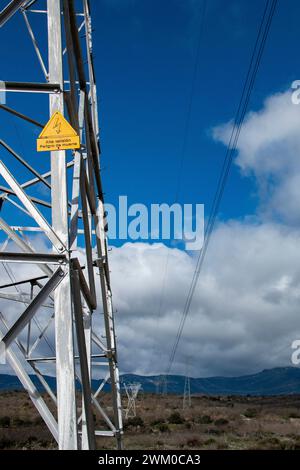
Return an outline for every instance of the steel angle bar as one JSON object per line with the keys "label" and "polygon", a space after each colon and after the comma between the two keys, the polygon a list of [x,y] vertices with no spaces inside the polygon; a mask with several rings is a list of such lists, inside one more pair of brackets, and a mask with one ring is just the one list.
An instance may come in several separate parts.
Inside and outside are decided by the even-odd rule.
{"label": "steel angle bar", "polygon": [[[52,209],[52,205],[48,202],[40,199],[33,196],[27,196],[30,201],[42,206]],[[4,198],[8,194],[18,197],[15,192],[11,189],[0,185],[0,191],[4,191],[2,192],[4,193],[0,194],[0,198]],[[11,200],[9,200],[9,202],[15,205],[21,210],[31,217],[32,217],[32,215],[28,213],[25,209],[19,206],[17,206],[17,204]],[[82,218],[81,211],[78,211],[78,218]],[[71,202],[68,202],[68,205],[71,206]],[[20,185],[21,188],[23,188],[23,185]],[[43,231],[43,229],[40,230]],[[38,182],[40,181],[35,181]]]}
{"label": "steel angle bar", "polygon": [[74,54],[80,87],[81,90],[86,90],[86,82],[84,70],[84,65],[81,48],[79,36],[76,19],[76,14],[75,14],[73,1],[63,0],[65,9],[64,14],[67,18],[70,24],[70,28],[71,36],[74,52]]}
{"label": "steel angle bar", "polygon": [[86,127],[87,131],[85,131],[89,134],[91,153],[90,151],[91,158],[91,162],[94,170],[94,174],[97,188],[97,195],[102,202],[104,198],[103,193],[102,184],[100,176],[99,155],[99,150],[98,143],[95,136],[93,126],[91,111],[88,105],[88,98],[86,95],[86,103],[87,101],[86,110],[87,108],[86,115]]}
{"label": "steel angle bar", "polygon": [[[28,362],[54,362],[56,361],[56,357],[54,356],[50,357],[29,357],[27,358]],[[79,355],[75,355],[74,358],[75,359],[77,360],[81,358],[80,357]],[[99,358],[97,357],[102,357],[102,355],[94,355],[91,357],[95,358],[93,357]]]}
{"label": "steel angle bar", "polygon": [[[71,208],[70,235],[70,244],[71,250],[76,249],[77,245],[78,218],[79,207],[80,187],[80,181],[81,167],[83,160],[82,154],[78,149],[75,153],[74,161],[73,180]],[[78,120],[80,132],[80,140],[82,140],[83,128],[84,112],[85,98],[85,94],[82,90],[80,93]]]}
{"label": "steel angle bar", "polygon": [[96,409],[104,419],[112,431],[116,432],[116,429],[114,425],[111,421],[110,419],[103,408],[101,406],[97,400],[96,397],[95,399],[93,394],[92,397],[92,402],[94,405]]}
{"label": "steel angle bar", "polygon": [[[22,189],[26,189],[26,188],[34,185],[40,182],[40,178],[35,178],[33,179],[28,181],[20,185]],[[52,208],[51,204],[35,197],[30,197],[31,201],[43,206],[50,208]],[[11,189],[0,186],[0,191],[4,191],[0,196],[1,197],[6,193],[10,194],[15,195],[14,191],[11,190]],[[49,171],[39,176],[45,179],[51,177],[51,171]],[[68,161],[67,165],[67,169],[72,167],[74,166],[74,162],[73,160],[69,162]],[[79,210],[78,217],[81,218],[81,214]],[[71,203],[67,203],[70,205],[71,207]]]}
{"label": "steel angle bar", "polygon": [[33,6],[34,6],[34,4],[39,0],[29,0],[27,4],[24,6],[23,5],[23,9],[27,10]]}
{"label": "steel angle bar", "polygon": [[51,190],[51,186],[49,182],[25,160],[16,152],[4,141],[0,138],[0,145],[6,149],[12,156],[24,166],[33,174],[46,186]]}
{"label": "steel angle bar", "polygon": [[103,388],[104,386],[107,382],[107,381],[110,377],[110,373],[108,372],[102,381],[100,385],[94,394],[94,398],[98,398],[97,397]]}
{"label": "steel angle bar", "polygon": [[87,202],[87,198],[85,188],[85,178],[84,180],[85,170],[83,166],[81,167],[80,184],[81,193],[82,211],[82,215],[83,219],[85,244],[87,264],[88,276],[89,284],[89,288],[95,309],[97,305],[96,293],[94,273],[92,247],[91,242],[90,227],[88,209]]}
{"label": "steel angle bar", "polygon": [[42,330],[29,350],[28,355],[30,357],[44,336],[46,332],[50,326],[54,318],[54,314],[52,314],[47,323]]}
{"label": "steel angle bar", "polygon": [[75,327],[76,329],[77,343],[79,354],[80,369],[83,395],[84,413],[86,422],[88,445],[88,449],[95,449],[94,428],[94,422],[91,407],[91,387],[90,382],[91,380],[89,372],[88,361],[87,355],[83,321],[80,288],[80,284],[78,271],[72,270],[71,279],[72,277],[72,284],[74,308]]}
{"label": "steel angle bar", "polygon": [[[18,377],[24,388],[28,393],[30,398],[46,424],[51,433],[56,441],[58,441],[58,425],[48,407],[28,374],[18,358],[14,352],[9,347],[6,353],[7,360],[10,365],[13,369]],[[0,340],[3,336],[3,332],[0,328]]]}
{"label": "steel angle bar", "polygon": [[80,178],[81,168],[83,161],[82,155],[80,151],[75,151],[75,160],[73,176],[72,198],[71,202],[72,206],[71,209],[70,232],[70,244],[71,250],[76,250],[77,246],[78,225],[79,211],[80,187]]}
{"label": "steel angle bar", "polygon": [[[74,347],[74,339],[71,290],[71,266],[68,266],[65,278],[55,291],[55,328],[56,362],[57,404],[59,439],[59,450],[73,450],[78,449],[78,441],[75,382]],[[69,236],[68,203],[66,165],[66,154],[64,150],[50,152],[52,179],[51,177],[52,189],[52,227],[58,234],[69,251]],[[59,88],[63,89],[62,33],[61,16],[61,2],[51,0],[47,0],[48,56],[49,81],[61,84]],[[49,115],[51,116],[56,110],[64,114],[64,104],[63,93],[49,95]]]}
{"label": "steel angle bar", "polygon": [[76,84],[76,74],[74,64],[74,51],[70,23],[69,4],[71,3],[63,0],[63,16],[65,29],[66,41],[67,57],[69,69],[70,92],[70,96],[69,105],[72,109],[72,116],[74,120],[76,130],[79,132],[79,124],[77,116],[77,102],[76,97],[77,93]]}
{"label": "steel angle bar", "polygon": [[[121,437],[122,433],[122,406],[120,394],[119,375],[116,353],[116,344],[111,293],[107,280],[107,275],[104,268],[99,266],[100,281],[101,285],[103,309],[104,313],[105,327],[107,342],[107,348],[109,352],[109,356],[108,356],[110,372],[111,385],[115,398],[114,404],[116,424],[118,431],[117,435],[118,447],[122,449],[122,441]],[[102,222],[100,233],[97,233],[97,243],[98,257],[107,256],[105,234],[103,228],[103,204],[101,200],[99,200],[97,215],[99,223]],[[104,266],[108,266],[106,262]]]}
{"label": "steel angle bar", "polygon": [[[69,120],[71,125],[76,131],[78,134],[78,122],[76,112],[74,108],[74,103],[72,100],[70,91],[66,91],[65,89],[64,94],[64,100],[67,108],[67,112],[69,117]],[[83,147],[82,141],[81,143],[81,147]]]}
{"label": "steel angle bar", "polygon": [[44,125],[33,119],[11,108],[3,104],[0,104],[0,109],[4,110],[9,113],[18,117],[38,127],[43,128],[44,128]]}
{"label": "steel angle bar", "polygon": [[[26,252],[30,254],[34,254],[35,253],[31,246],[27,243],[13,230],[11,228],[0,216],[0,227],[8,236],[11,240],[15,242],[18,247],[24,252]],[[45,264],[41,264],[43,265],[39,265],[40,269],[49,277],[51,277],[53,273],[52,269],[48,266]]]}
{"label": "steel angle bar", "polygon": [[[30,304],[31,300],[29,294],[21,293],[22,294],[17,294],[0,292],[0,298],[3,299],[10,300],[21,303],[26,304]],[[53,305],[49,304],[42,304],[42,307],[53,309]]]}
{"label": "steel angle bar", "polygon": [[[75,59],[78,76],[80,87],[80,89],[86,91],[87,88],[86,83],[83,60],[79,36],[76,23],[76,17],[74,9],[74,2],[70,0],[68,7],[71,33],[73,40],[73,44],[75,55]],[[98,158],[99,151],[98,147],[93,130],[93,125],[91,113],[89,106],[87,93],[86,96],[86,107],[86,132],[90,134],[92,153],[92,158],[93,162],[98,193],[99,197],[103,200],[103,195]],[[64,0],[65,2],[68,0]]]}
{"label": "steel angle bar", "polygon": [[[21,185],[22,188],[25,189],[37,183],[39,183],[39,179],[38,178],[34,178],[34,179],[28,181],[22,184]],[[51,170],[41,175],[43,178],[47,178],[51,177]],[[67,168],[70,168],[74,166],[74,162],[73,160],[67,163]]]}
{"label": "steel angle bar", "polygon": [[[87,354],[87,363],[90,380],[92,375],[92,359],[91,355],[92,355],[91,341],[92,319],[92,312],[93,311],[89,310],[84,304],[82,314],[83,312],[83,331],[85,343]],[[87,450],[89,447],[89,443],[87,421],[85,416],[84,397],[82,397],[82,425],[81,429],[82,433],[82,437],[81,446],[82,450]],[[91,394],[92,392],[91,380],[90,382]]]}
{"label": "steel angle bar", "polygon": [[90,170],[91,165],[88,165],[89,175],[89,179],[85,171],[84,178],[85,191],[86,193],[88,202],[91,213],[94,216],[96,213],[96,203],[94,190],[93,177],[94,177],[91,171]]}
{"label": "steel angle bar", "polygon": [[3,353],[16,338],[21,332],[31,319],[33,318],[37,311],[42,305],[49,295],[58,285],[61,281],[64,276],[64,271],[60,268],[58,268],[42,289],[38,293],[22,314],[14,324],[5,335],[0,343],[0,354]]}
{"label": "steel angle bar", "polygon": [[[96,206],[95,185],[94,187],[95,181],[95,175],[94,173],[95,169],[93,161],[92,152],[93,152],[91,144],[91,137],[90,132],[91,130],[94,136],[94,130],[90,128],[90,124],[88,120],[88,113],[86,110],[85,115],[85,121],[88,131],[86,135],[87,161],[87,172],[85,172],[85,190],[87,194],[90,210],[94,217],[96,213]],[[101,173],[98,173],[98,177],[99,175]]]}
{"label": "steel angle bar", "polygon": [[0,13],[0,27],[2,27],[18,10],[27,3],[28,0],[12,0],[7,5]]}
{"label": "steel angle bar", "polygon": [[104,224],[104,207],[103,203],[100,199],[98,202],[97,212],[95,216],[95,220],[94,224],[97,228],[96,233],[96,242],[98,255],[98,259],[96,260],[96,264],[99,268],[100,280],[101,282],[101,275],[104,279],[102,285],[110,291],[110,276],[109,269],[107,261],[108,257],[107,256],[107,247],[105,231]]}
{"label": "steel angle bar", "polygon": [[48,383],[45,379],[43,375],[34,363],[32,363],[30,364],[44,388],[54,403],[56,405],[57,405],[57,401],[56,397]]}
{"label": "steel angle bar", "polygon": [[115,432],[111,431],[108,431],[96,430],[95,433],[96,436],[109,437],[113,437],[115,436]]}
{"label": "steel angle bar", "polygon": [[[85,26],[85,22],[84,19],[78,28],[78,32],[80,32],[83,28]],[[65,55],[67,51],[67,48],[65,48],[63,52],[63,55]],[[76,16],[84,16],[84,14],[76,14]]]}
{"label": "steel angle bar", "polygon": [[27,361],[31,363],[40,362],[38,363],[47,362],[56,362],[56,357],[54,356],[50,357],[33,357],[27,358]]}
{"label": "steel angle bar", "polygon": [[[99,403],[93,394],[91,396],[91,400],[95,407],[98,412],[105,421],[110,429],[111,429],[113,433],[112,435],[115,435],[116,429],[114,425],[103,408]],[[79,424],[82,419],[82,415],[81,415],[78,420],[78,422]],[[96,435],[96,430],[95,433]]]}
{"label": "steel angle bar", "polygon": [[7,195],[6,194],[3,198],[5,201],[14,206],[17,207],[17,208],[28,216],[31,217],[30,213],[19,204],[13,200]]}
{"label": "steel angle bar", "polygon": [[41,10],[31,9],[26,11],[30,12],[28,13],[43,14],[47,14],[47,10]]}
{"label": "steel angle bar", "polygon": [[92,340],[102,351],[107,352],[107,348],[106,346],[96,334],[95,332],[92,332]]}
{"label": "steel angle bar", "polygon": [[[53,401],[56,403],[56,398],[54,394],[49,386],[47,382],[39,370],[34,363],[28,361],[26,355],[26,351],[24,347],[18,339],[16,342],[16,344],[24,357],[27,361],[27,365],[29,365],[33,370],[39,380]],[[2,313],[0,311],[0,320],[4,326],[7,331],[9,329],[7,325],[6,321]]]}
{"label": "steel angle bar", "polygon": [[43,230],[39,227],[29,227],[17,226],[11,225],[13,226],[10,226],[12,230],[19,232],[43,232]]}
{"label": "steel angle bar", "polygon": [[43,280],[47,278],[49,276],[40,276],[38,277],[30,278],[12,283],[0,285],[0,289],[12,287],[20,285],[29,283],[35,285],[37,284],[37,281]]}
{"label": "steel angle bar", "polygon": [[95,310],[96,306],[93,296],[91,294],[89,287],[87,283],[80,264],[78,259],[74,257],[71,261],[72,263],[73,269],[78,272],[80,284],[80,288],[84,297],[85,300],[90,310]]}
{"label": "steel angle bar", "polygon": [[61,251],[66,250],[66,247],[49,224],[44,217],[40,212],[34,205],[23,189],[15,179],[6,167],[2,161],[0,161],[0,172],[3,177],[29,212],[36,222],[43,230],[53,244],[56,249],[61,252]]}
{"label": "steel angle bar", "polygon": [[90,5],[89,0],[83,0],[84,13],[85,21],[85,25],[86,37],[85,35],[86,42],[86,46],[88,66],[89,73],[90,87],[90,93],[92,114],[94,130],[97,139],[99,140],[99,121],[98,116],[97,93],[95,75],[93,58],[92,33],[92,26],[90,10]]}
{"label": "steel angle bar", "polygon": [[39,62],[40,64],[46,80],[48,80],[48,73],[39,48],[38,45],[37,41],[34,34],[29,21],[25,10],[23,9],[22,11],[23,17],[31,39]]}
{"label": "steel angle bar", "polygon": [[[45,10],[44,10],[31,9],[27,11],[31,13],[42,14],[47,14],[47,11]],[[76,13],[76,16],[81,17],[85,16],[84,15],[83,13]]]}
{"label": "steel angle bar", "polygon": [[[109,366],[109,362],[97,362],[99,361],[95,362],[94,360],[93,365],[101,367],[107,367]],[[105,357],[107,357],[106,354]]]}
{"label": "steel angle bar", "polygon": [[5,262],[17,262],[39,264],[49,263],[50,264],[62,264],[66,262],[66,256],[53,253],[41,253],[33,252],[29,253],[7,252],[0,252],[0,261]]}
{"label": "steel angle bar", "polygon": [[[109,378],[110,374],[108,373],[101,383],[96,392],[97,393],[93,393],[94,398],[96,398],[99,394],[102,389]],[[78,422],[79,424],[82,419],[82,413],[78,420]]]}
{"label": "steel angle bar", "polygon": [[5,91],[8,92],[20,92],[37,93],[41,93],[56,94],[62,92],[60,85],[55,83],[40,83],[18,82],[12,82],[4,81]]}
{"label": "steel angle bar", "polygon": [[[51,208],[51,204],[45,201],[40,199],[33,196],[27,196],[30,201],[48,208]],[[0,191],[2,191],[1,197],[5,196],[5,194],[9,194],[17,197],[17,194],[10,188],[0,185]],[[22,187],[21,184],[20,187]],[[32,218],[32,215],[31,216]]]}

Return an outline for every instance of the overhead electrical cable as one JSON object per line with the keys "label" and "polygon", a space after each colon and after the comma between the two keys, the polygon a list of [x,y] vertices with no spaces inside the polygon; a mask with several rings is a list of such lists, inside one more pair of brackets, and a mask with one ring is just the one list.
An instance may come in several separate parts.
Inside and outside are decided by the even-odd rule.
{"label": "overhead electrical cable", "polygon": [[232,129],[216,191],[214,198],[210,215],[205,230],[203,247],[199,253],[192,279],[182,314],[176,337],[172,348],[166,373],[168,374],[172,367],[178,346],[188,314],[203,264],[217,215],[233,159],[244,120],[255,81],[270,28],[276,8],[277,0],[267,0],[255,43],[249,66],[244,84],[235,119]]}
{"label": "overhead electrical cable", "polygon": [[[201,45],[204,29],[207,6],[207,0],[203,0],[198,38],[195,56],[195,61],[193,69],[190,93],[189,96],[186,116],[184,128],[184,132],[180,156],[179,162],[177,183],[174,203],[178,202],[180,192],[184,161],[186,153],[190,123],[191,119],[193,101],[195,92],[197,74],[199,66]],[[158,322],[160,318],[162,309],[164,304],[165,294],[170,257],[170,250],[168,250],[165,259],[162,280],[162,285],[159,298],[158,311],[156,317]]]}

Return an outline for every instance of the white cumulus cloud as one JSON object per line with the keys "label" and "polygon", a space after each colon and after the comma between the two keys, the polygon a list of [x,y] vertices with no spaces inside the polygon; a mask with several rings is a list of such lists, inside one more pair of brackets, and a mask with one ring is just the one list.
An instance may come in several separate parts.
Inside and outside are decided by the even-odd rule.
{"label": "white cumulus cloud", "polygon": [[[279,217],[282,222],[292,224],[299,224],[300,220],[299,204],[300,200],[300,113],[300,106],[292,103],[290,90],[270,96],[266,99],[261,110],[247,114],[237,146],[238,155],[235,162],[240,168],[242,173],[246,176],[250,175],[256,177],[261,203],[261,210],[263,217]],[[213,131],[214,138],[227,145],[232,127],[232,121],[216,127]]]}

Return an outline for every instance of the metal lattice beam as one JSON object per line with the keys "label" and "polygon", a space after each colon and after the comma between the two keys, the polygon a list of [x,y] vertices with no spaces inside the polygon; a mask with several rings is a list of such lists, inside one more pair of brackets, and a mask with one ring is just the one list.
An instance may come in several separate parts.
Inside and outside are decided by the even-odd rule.
{"label": "metal lattice beam", "polygon": [[[117,448],[122,449],[122,412],[116,342],[104,214],[105,210],[100,171],[100,150],[96,84],[93,65],[91,17],[88,0],[81,0],[82,12],[76,12],[73,0],[46,0],[47,10],[35,10],[47,16],[47,29],[43,37],[37,38],[26,13],[36,1],[15,1],[9,3],[0,13],[0,25],[14,20],[14,15],[20,10],[32,41],[33,49],[47,81],[35,83],[23,81],[21,76],[15,82],[3,81],[6,91],[18,97],[19,93],[48,94],[49,100],[48,118],[57,110],[64,116],[66,107],[69,121],[80,136],[81,147],[72,153],[72,161],[67,162],[67,152],[63,150],[50,151],[50,170],[42,173],[24,155],[20,156],[1,138],[2,145],[19,164],[36,177],[20,184],[22,173],[12,172],[6,162],[0,161],[0,174],[8,186],[0,186],[1,209],[0,228],[10,241],[0,253],[0,259],[10,278],[2,287],[15,288],[16,292],[0,292],[0,299],[14,303],[15,307],[23,303],[26,309],[12,322],[1,312],[0,321],[5,330],[0,330],[0,348],[22,383],[58,444],[59,449],[95,449],[97,438],[115,437]],[[26,366],[32,369],[57,408],[57,423],[26,372]],[[9,266],[19,266],[28,262],[43,271],[43,276],[33,275],[27,279],[18,279]],[[39,233],[51,247],[50,251],[40,252],[25,235],[24,231]],[[3,104],[2,109],[16,118],[41,127],[31,112],[23,114]],[[50,388],[42,372],[43,364],[52,365],[57,385],[56,392]],[[43,183],[52,199],[42,199],[26,192],[29,187],[33,190],[38,183]],[[93,391],[91,385],[94,365],[104,371],[97,390]],[[101,400],[106,383],[110,383],[110,410],[106,409]],[[10,202],[16,214],[12,225],[6,221],[6,201]],[[100,415],[105,425],[102,429],[94,429],[93,410]],[[79,413],[76,402],[76,379],[81,387],[82,407]],[[43,40],[48,44],[48,63],[40,53]],[[18,224],[18,211],[31,222],[21,228]],[[79,253],[85,252],[85,266],[81,265]],[[96,289],[100,290],[101,305],[97,305]],[[73,171],[71,179],[66,173],[69,167]],[[80,365],[80,373],[76,372],[75,361]],[[52,352],[45,355],[45,344]],[[18,355],[12,350],[14,343],[18,349]],[[63,36],[67,48],[62,51]],[[79,34],[83,29],[85,34],[82,39]],[[10,221],[14,217],[10,206]],[[62,60],[64,52],[68,61]],[[70,203],[66,196],[72,194]],[[98,354],[93,353],[93,348],[98,350]],[[76,23],[80,16],[80,26]],[[68,83],[68,91],[63,87]],[[97,324],[97,331],[92,327]]]}

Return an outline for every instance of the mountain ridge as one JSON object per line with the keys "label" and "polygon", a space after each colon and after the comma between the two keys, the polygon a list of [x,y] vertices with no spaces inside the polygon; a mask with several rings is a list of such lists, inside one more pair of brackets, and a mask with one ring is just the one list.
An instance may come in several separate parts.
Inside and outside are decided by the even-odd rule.
{"label": "mountain ridge", "polygon": [[[201,395],[245,395],[262,396],[279,395],[300,394],[300,368],[294,367],[278,367],[270,369],[265,369],[257,373],[234,377],[227,377],[219,376],[204,378],[190,378],[191,393]],[[162,375],[143,376],[136,374],[124,374],[120,376],[121,383],[140,382],[144,392],[155,393],[158,391],[158,383],[161,381]],[[183,394],[185,376],[177,375],[169,375],[167,378],[167,387],[168,393],[175,394]],[[13,375],[4,374],[0,374],[0,391],[9,390],[23,390],[22,386],[17,377]],[[56,388],[55,377],[46,376],[46,380],[52,389]],[[44,390],[39,381],[35,376],[30,377],[39,390]],[[99,383],[97,380],[93,380],[93,388],[96,389]],[[110,385],[106,384],[104,390],[108,390]]]}

